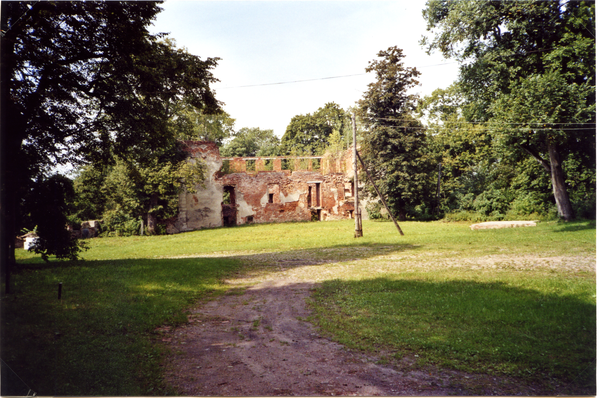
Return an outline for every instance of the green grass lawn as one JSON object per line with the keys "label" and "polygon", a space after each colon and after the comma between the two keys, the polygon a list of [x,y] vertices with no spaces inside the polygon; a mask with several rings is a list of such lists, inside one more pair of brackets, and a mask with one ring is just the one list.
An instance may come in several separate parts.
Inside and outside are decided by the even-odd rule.
{"label": "green grass lawn", "polygon": [[[176,325],[186,321],[186,309],[196,301],[218,296],[228,289],[222,279],[248,271],[270,272],[267,253],[316,260],[309,272],[328,275],[312,301],[315,323],[327,334],[351,347],[388,353],[389,361],[408,356],[416,360],[402,365],[413,367],[436,365],[470,371],[533,378],[558,379],[573,385],[574,391],[595,391],[596,325],[595,271],[570,265],[571,261],[596,255],[595,222],[585,221],[570,223],[546,222],[534,228],[471,231],[466,223],[401,223],[405,236],[399,236],[392,223],[364,221],[364,238],[353,239],[353,221],[275,224],[213,229],[168,236],[89,239],[89,250],[83,253],[84,262],[52,261],[46,264],[38,256],[18,249],[18,265],[13,277],[13,294],[2,296],[2,358],[37,395],[161,395],[174,393],[162,384],[160,363],[165,352],[155,329],[166,324]],[[555,266],[526,266],[530,258],[564,258]],[[501,258],[500,266],[482,267],[474,259]],[[62,301],[57,299],[58,282],[63,284]]]}

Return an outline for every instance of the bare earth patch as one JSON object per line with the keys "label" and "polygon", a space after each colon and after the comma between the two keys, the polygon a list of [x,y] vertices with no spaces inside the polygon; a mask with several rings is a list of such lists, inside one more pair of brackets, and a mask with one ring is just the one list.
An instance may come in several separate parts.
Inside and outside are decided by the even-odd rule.
{"label": "bare earth patch", "polygon": [[[232,287],[230,293],[215,300],[203,303],[191,310],[187,324],[173,330],[166,327],[158,329],[159,340],[171,348],[172,354],[165,363],[166,379],[180,394],[188,396],[274,396],[297,395],[307,396],[342,395],[396,396],[403,395],[557,395],[563,388],[559,385],[525,383],[519,380],[440,369],[411,369],[411,358],[406,358],[397,363],[381,364],[381,357],[351,350],[320,335],[315,327],[305,320],[310,314],[306,301],[320,281],[335,276],[336,268],[352,267],[351,263],[318,262],[311,254],[296,259],[269,253],[247,257],[249,261],[271,264],[272,272],[260,272],[228,281]],[[547,267],[552,268],[567,264],[577,270],[596,270],[594,257],[554,258],[536,258],[531,256],[516,263],[528,268]],[[508,256],[487,257],[460,260],[461,266],[491,268],[516,265]],[[385,268],[398,259],[394,253],[394,258],[385,256],[371,259]],[[402,262],[411,262],[409,255]]]}

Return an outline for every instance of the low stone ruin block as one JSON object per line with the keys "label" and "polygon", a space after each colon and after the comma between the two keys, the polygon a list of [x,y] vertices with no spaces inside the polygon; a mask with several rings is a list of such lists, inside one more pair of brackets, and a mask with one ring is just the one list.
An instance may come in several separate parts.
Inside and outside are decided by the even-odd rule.
{"label": "low stone ruin block", "polygon": [[529,227],[537,225],[535,221],[494,221],[490,222],[486,222],[475,224],[470,225],[471,230],[490,229],[510,228],[517,227]]}

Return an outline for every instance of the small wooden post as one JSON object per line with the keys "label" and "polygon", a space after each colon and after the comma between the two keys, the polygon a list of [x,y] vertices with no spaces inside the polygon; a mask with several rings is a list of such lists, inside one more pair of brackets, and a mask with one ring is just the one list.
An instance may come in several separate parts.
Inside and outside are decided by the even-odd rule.
{"label": "small wooden post", "polygon": [[58,286],[58,299],[61,300],[62,294],[62,282],[60,282]]}
{"label": "small wooden post", "polygon": [[352,114],[353,136],[353,143],[354,147],[353,154],[354,185],[354,189],[355,223],[355,238],[363,236],[361,214],[358,193],[358,181],[357,160],[358,154],[357,150],[356,133],[356,129],[355,116],[356,115]]}

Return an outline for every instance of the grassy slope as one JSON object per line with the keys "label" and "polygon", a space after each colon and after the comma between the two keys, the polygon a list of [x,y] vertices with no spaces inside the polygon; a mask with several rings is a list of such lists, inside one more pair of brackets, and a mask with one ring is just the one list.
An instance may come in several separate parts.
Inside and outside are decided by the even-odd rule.
{"label": "grassy slope", "polygon": [[[185,322],[185,309],[193,302],[225,291],[222,278],[244,269],[246,259],[254,253],[285,252],[292,256],[310,256],[352,263],[351,272],[334,274],[335,280],[326,283],[315,300],[316,322],[346,344],[367,349],[382,347],[397,353],[413,352],[425,361],[470,369],[523,375],[527,372],[575,378],[573,372],[583,372],[576,383],[587,383],[592,353],[589,346],[595,341],[595,273],[536,270],[482,270],[436,267],[442,260],[494,255],[526,255],[560,256],[595,255],[595,223],[583,222],[568,224],[544,223],[535,228],[471,232],[466,224],[402,223],[406,237],[400,237],[390,223],[364,222],[364,238],[353,239],[353,221],[279,224],[208,230],[170,236],[91,239],[90,250],[82,254],[87,261],[43,263],[37,256],[19,250],[20,269],[13,278],[15,293],[2,299],[2,358],[40,395],[144,395],[168,393],[161,384],[159,363],[162,351],[154,329],[163,324]],[[587,365],[578,370],[568,358],[572,352]],[[57,301],[57,282],[63,282],[63,301]],[[501,309],[514,315],[509,321],[497,316]],[[544,328],[556,335],[555,342],[545,340]],[[528,343],[515,346],[515,336]],[[331,322],[346,326],[333,330]],[[532,360],[527,353],[540,351]],[[471,339],[467,346],[455,343]],[[541,313],[542,305],[552,310]],[[378,268],[377,278],[373,274],[373,266]],[[540,321],[526,327],[537,317]]]}

